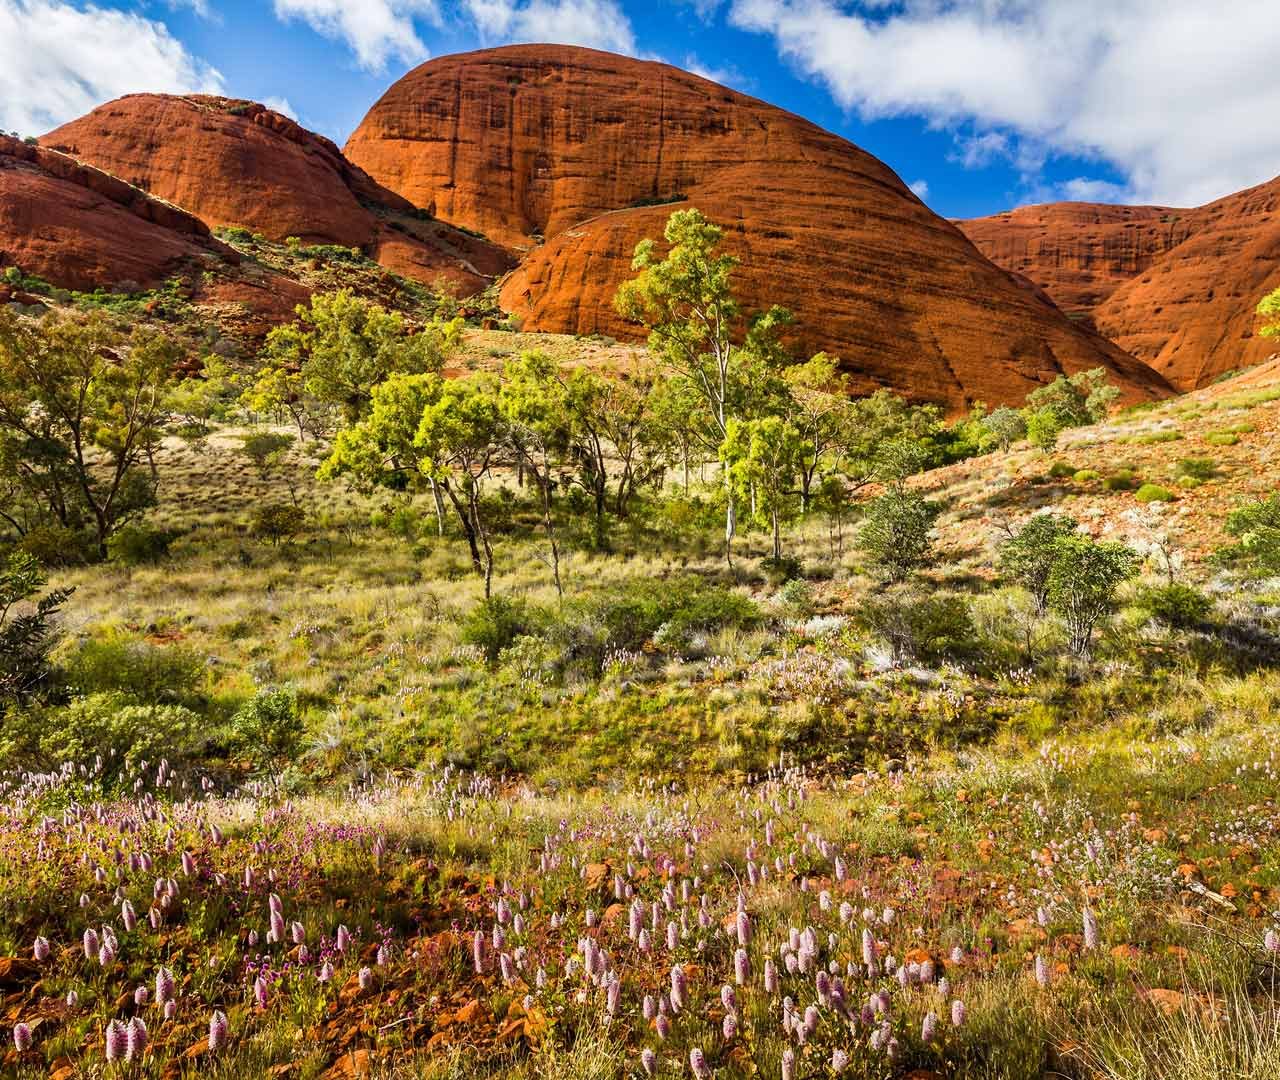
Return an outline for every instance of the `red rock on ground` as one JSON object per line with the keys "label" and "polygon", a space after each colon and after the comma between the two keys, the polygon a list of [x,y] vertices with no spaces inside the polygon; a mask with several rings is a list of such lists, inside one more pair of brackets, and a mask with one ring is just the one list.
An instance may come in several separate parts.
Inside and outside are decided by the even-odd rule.
{"label": "red rock on ground", "polygon": [[499,248],[438,222],[420,219],[411,203],[384,188],[345,159],[335,144],[258,103],[202,95],[180,96],[137,93],[115,100],[45,135],[41,141],[190,211],[213,226],[242,226],[278,242],[295,235],[304,243],[357,247],[396,272],[430,283],[443,275],[462,293],[476,292],[513,263]]}
{"label": "red rock on ground", "polygon": [[0,267],[14,266],[63,288],[91,290],[99,286],[151,287],[190,266],[239,263],[239,255],[210,236],[208,227],[195,216],[151,197],[117,178],[58,153],[0,135]]}
{"label": "red rock on ground", "polygon": [[1021,272],[1046,290],[1065,311],[1087,316],[1101,333],[1167,377],[1180,390],[1205,386],[1224,373],[1263,362],[1277,352],[1275,342],[1257,336],[1254,310],[1260,298],[1280,285],[1280,183],[1277,179],[1198,208],[1182,209],[1064,203],[1026,208],[958,224],[982,251],[1005,269]]}
{"label": "red rock on ground", "polygon": [[631,254],[638,239],[658,235],[673,209],[693,204],[726,229],[726,249],[743,260],[737,281],[748,308],[782,302],[801,319],[793,342],[799,352],[827,349],[839,355],[862,393],[884,386],[958,410],[971,401],[1020,402],[1028,391],[1060,374],[1104,365],[1131,401],[1167,394],[1164,380],[1086,327],[1075,325],[1031,287],[984,258],[959,230],[927,209],[888,167],[854,145],[794,115],[677,69],[591,50],[557,46],[517,46],[437,59],[404,76],[377,103],[346,145],[347,156],[379,182],[452,222],[531,253],[502,289],[503,306],[523,316],[526,329],[639,337],[612,312],[616,286],[631,275]]}

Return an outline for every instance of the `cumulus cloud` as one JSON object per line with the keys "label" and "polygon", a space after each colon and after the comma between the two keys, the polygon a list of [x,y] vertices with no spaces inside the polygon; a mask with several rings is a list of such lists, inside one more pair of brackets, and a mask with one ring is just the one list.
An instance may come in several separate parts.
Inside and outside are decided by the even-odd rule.
{"label": "cumulus cloud", "polygon": [[838,102],[868,118],[916,114],[937,125],[970,125],[982,132],[973,148],[973,164],[1003,154],[1026,166],[1052,152],[1106,160],[1129,180],[1117,197],[1191,206],[1273,177],[1280,166],[1280,128],[1266,120],[1280,113],[1280,24],[1273,0],[1232,0],[1229,8],[1196,0],[904,0],[890,5],[881,0],[733,0],[728,17],[737,28],[772,35],[781,54],[807,75],[824,83]]}
{"label": "cumulus cloud", "polygon": [[464,0],[464,7],[482,37],[487,41],[516,42],[541,42],[583,46],[630,54],[636,51],[634,32],[628,18],[615,0],[502,0]]}
{"label": "cumulus cloud", "polygon": [[390,61],[397,60],[409,64],[421,61],[429,55],[415,28],[415,18],[423,18],[438,24],[441,15],[435,0],[274,0],[274,11],[280,20],[303,20],[320,34],[347,43],[362,67],[375,72],[384,70]]}
{"label": "cumulus cloud", "polygon": [[105,101],[131,92],[223,92],[225,83],[219,72],[191,54],[161,23],[132,13],[56,0],[0,0],[0,128],[37,135],[88,111]]}
{"label": "cumulus cloud", "polygon": [[922,201],[927,200],[930,188],[929,183],[923,179],[915,181],[908,185],[910,190]]}

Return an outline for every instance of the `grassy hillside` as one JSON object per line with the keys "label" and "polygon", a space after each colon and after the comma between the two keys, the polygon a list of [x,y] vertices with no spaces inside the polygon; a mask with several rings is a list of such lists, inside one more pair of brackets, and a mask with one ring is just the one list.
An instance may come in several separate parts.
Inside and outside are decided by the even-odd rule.
{"label": "grassy hillside", "polygon": [[[487,496],[497,562],[490,602],[450,519],[442,534],[426,494],[364,494],[315,478],[322,446],[309,438],[258,466],[244,451],[245,437],[292,430],[226,420],[201,439],[166,438],[155,459],[161,494],[147,521],[166,544],[52,572],[51,584],[72,587],[54,657],[60,700],[9,714],[0,735],[0,1005],[7,1026],[25,1025],[0,1053],[0,1068],[19,1077],[514,1077],[543,1080],[638,1077],[1273,1077],[1280,1069],[1276,712],[1280,699],[1280,585],[1254,564],[1220,559],[1229,512],[1275,491],[1269,448],[1280,411],[1280,366],[1064,435],[1052,454],[1020,444],[910,479],[940,505],[934,561],[905,585],[886,586],[857,537],[874,484],[838,519],[815,510],[787,529],[786,565],[771,564],[767,531],[746,531],[726,566],[715,468],[644,494],[599,544],[569,487],[556,511],[564,596],[556,595],[536,493],[504,466]],[[1041,509],[1070,513],[1093,538],[1123,540],[1144,556],[1084,658],[1070,654],[1064,625],[1000,571],[1000,545]],[[451,367],[480,371],[533,346],[586,368],[636,363],[637,350],[611,343],[473,329]],[[273,539],[260,527],[264,507],[300,508],[305,516]]]}

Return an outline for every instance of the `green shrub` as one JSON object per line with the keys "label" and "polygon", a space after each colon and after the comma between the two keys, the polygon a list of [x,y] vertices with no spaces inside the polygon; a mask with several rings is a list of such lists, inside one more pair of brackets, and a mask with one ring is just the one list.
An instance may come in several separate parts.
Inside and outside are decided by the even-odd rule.
{"label": "green shrub", "polygon": [[1176,481],[1179,487],[1189,490],[1193,490],[1198,488],[1204,486],[1205,481],[1190,475],[1180,475]]}
{"label": "green shrub", "polygon": [[270,540],[273,546],[277,546],[280,542],[290,540],[305,528],[307,521],[306,513],[302,508],[285,504],[274,504],[260,507],[255,513],[251,529],[254,535]]}
{"label": "green shrub", "polygon": [[62,567],[84,565],[97,559],[94,539],[87,531],[58,526],[46,526],[30,530],[19,543],[19,549],[37,560],[44,567]]}
{"label": "green shrub", "polygon": [[1076,472],[1072,478],[1075,483],[1088,483],[1100,480],[1102,475],[1096,470],[1092,469],[1083,469]]}
{"label": "green shrub", "polygon": [[1214,478],[1218,472],[1214,459],[1206,457],[1193,457],[1180,460],[1177,467],[1178,474],[1182,477],[1187,477],[1202,481],[1207,481]]}
{"label": "green shrub", "polygon": [[1142,503],[1165,502],[1174,501],[1176,497],[1173,492],[1163,486],[1151,483],[1144,483],[1135,493],[1135,499]]}
{"label": "green shrub", "polygon": [[954,594],[925,593],[912,589],[893,589],[867,599],[859,610],[857,618],[861,625],[888,643],[895,661],[915,660],[929,663],[958,658],[970,652],[976,635],[966,599]]}
{"label": "green shrub", "polygon": [[1227,554],[1253,564],[1263,570],[1272,571],[1280,569],[1280,495],[1274,495],[1266,499],[1237,509],[1229,515],[1226,524],[1226,532],[1240,541]]}
{"label": "green shrub", "polygon": [[870,560],[891,583],[901,583],[912,573],[933,562],[932,532],[942,507],[911,490],[892,488],[870,503],[858,534],[859,544]]}
{"label": "green shrub", "polygon": [[461,638],[463,642],[481,648],[490,664],[496,664],[502,652],[511,646],[518,637],[534,633],[545,620],[540,613],[522,600],[499,595],[490,597],[475,606],[464,619],[461,626]]}
{"label": "green shrub", "polygon": [[1077,471],[1074,466],[1064,461],[1055,461],[1050,467],[1047,474],[1050,478],[1059,479],[1073,477]]}
{"label": "green shrub", "polygon": [[802,577],[803,567],[801,560],[792,557],[782,556],[777,558],[769,557],[761,560],[761,569],[768,581],[775,585]]}
{"label": "green shrub", "polygon": [[812,588],[807,581],[799,578],[794,578],[784,584],[777,596],[782,604],[793,614],[799,616],[806,616],[812,611],[813,603]]}
{"label": "green shrub", "polygon": [[296,690],[288,687],[263,689],[237,711],[232,719],[231,724],[239,749],[252,761],[260,767],[287,762],[295,756],[304,728],[299,712]]}
{"label": "green shrub", "polygon": [[47,771],[69,760],[90,765],[101,757],[101,777],[109,782],[119,777],[126,768],[144,760],[151,766],[166,757],[173,765],[197,752],[204,722],[198,714],[182,706],[132,702],[125,694],[106,692],[76,698],[64,707],[25,714],[7,723],[0,734],[0,755],[7,761]]}
{"label": "green shrub", "polygon": [[1148,432],[1132,436],[1122,441],[1137,445],[1157,445],[1181,440],[1183,436],[1180,431],[1172,430],[1163,430],[1152,432]]}
{"label": "green shrub", "polygon": [[56,618],[61,608],[71,596],[72,589],[53,589],[41,595],[47,584],[47,579],[37,561],[25,552],[12,552],[0,567],[0,719],[4,716],[9,704],[42,697],[48,689],[51,672],[48,656],[57,637]]}
{"label": "green shrub", "polygon": [[1194,587],[1179,583],[1142,588],[1136,599],[1136,605],[1150,613],[1155,619],[1177,629],[1191,629],[1202,625],[1209,617],[1213,609],[1213,604],[1210,598]]}
{"label": "green shrub", "polygon": [[1213,446],[1226,447],[1235,445],[1240,441],[1237,433],[1222,431],[1208,433],[1205,437],[1205,442]]}
{"label": "green shrub", "polygon": [[1029,518],[1018,533],[1012,536],[1002,544],[999,554],[999,568],[1005,576],[1030,592],[1037,612],[1042,615],[1047,608],[1049,579],[1057,552],[1057,541],[1076,535],[1079,526],[1077,521],[1069,516],[1038,512]]}
{"label": "green shrub", "polygon": [[173,541],[181,534],[176,531],[160,529],[146,524],[126,525],[116,532],[108,541],[108,553],[111,560],[126,565],[138,565],[157,562],[168,556]]}
{"label": "green shrub", "polygon": [[60,659],[65,678],[73,691],[86,695],[117,693],[130,703],[191,703],[200,699],[198,689],[204,677],[204,661],[196,652],[177,646],[158,646],[142,641],[114,635],[105,638],[85,640]]}
{"label": "green shrub", "polygon": [[1109,491],[1125,491],[1132,490],[1138,486],[1136,474],[1130,469],[1125,468],[1118,470],[1104,480],[1104,488]]}

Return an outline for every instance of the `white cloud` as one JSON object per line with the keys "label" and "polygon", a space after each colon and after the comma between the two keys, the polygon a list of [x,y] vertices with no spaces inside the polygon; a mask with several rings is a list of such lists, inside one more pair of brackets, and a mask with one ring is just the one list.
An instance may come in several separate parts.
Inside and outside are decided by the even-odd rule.
{"label": "white cloud", "polygon": [[922,201],[927,200],[930,188],[929,183],[925,179],[920,179],[908,185],[910,190]]}
{"label": "white cloud", "polygon": [[167,0],[167,6],[172,10],[190,9],[194,14],[203,19],[212,19],[215,15],[206,0]]}
{"label": "white cloud", "polygon": [[288,99],[284,97],[272,96],[263,99],[261,103],[268,108],[289,118],[297,122],[298,120],[298,114]]}
{"label": "white cloud", "polygon": [[1058,184],[1062,198],[1071,201],[1094,202],[1122,202],[1130,196],[1127,186],[1103,180],[1084,177],[1078,177]]}
{"label": "white cloud", "polygon": [[484,39],[509,43],[551,43],[583,46],[630,54],[636,51],[635,37],[629,20],[616,0],[505,0],[464,0],[465,10]]}
{"label": "white cloud", "polygon": [[683,65],[677,65],[693,74],[719,84],[740,89],[752,84],[744,75],[733,65],[714,66],[705,64],[693,53],[686,55]]}
{"label": "white cloud", "polygon": [[1009,157],[1011,150],[1009,136],[999,132],[986,132],[981,134],[961,136],[956,138],[957,151],[950,159],[958,162],[968,169],[979,169],[987,166],[997,159]]}
{"label": "white cloud", "polygon": [[1280,114],[1280,24],[1274,0],[1233,0],[1228,6],[1196,0],[904,0],[890,5],[878,0],[734,0],[729,19],[740,28],[772,35],[780,52],[806,74],[826,84],[836,101],[868,118],[916,114],[937,125],[975,125],[985,138],[1004,136],[1008,154],[1024,170],[1051,152],[1104,159],[1127,177],[1128,198],[1191,206],[1273,177],[1280,168],[1280,127],[1266,119]]}
{"label": "white cloud", "polygon": [[0,0],[0,128],[18,131],[24,135],[37,134],[79,116],[107,100],[132,92],[222,92],[225,84],[219,72],[191,54],[158,22],[136,14],[57,0]]}
{"label": "white cloud", "polygon": [[392,59],[411,64],[426,59],[429,53],[416,31],[414,20],[420,16],[438,24],[440,16],[437,0],[298,0],[274,0],[274,11],[280,20],[300,19],[325,36],[344,42],[351,48],[361,66],[371,71],[382,71]]}

